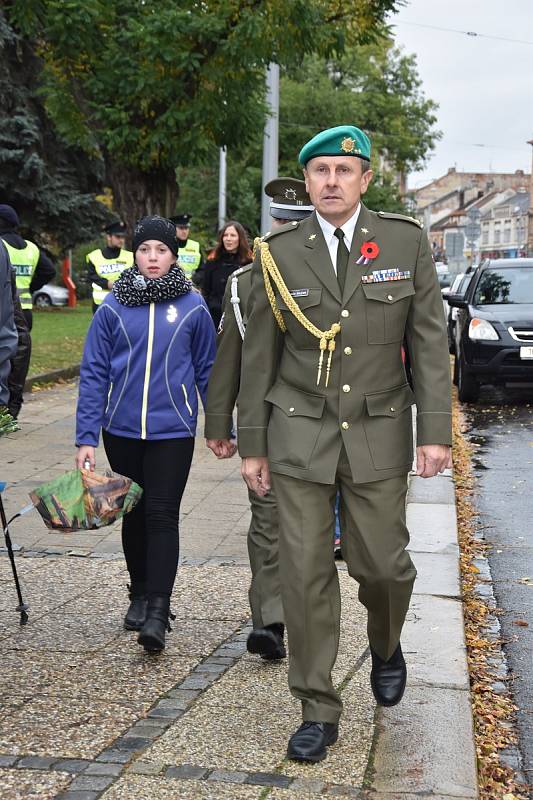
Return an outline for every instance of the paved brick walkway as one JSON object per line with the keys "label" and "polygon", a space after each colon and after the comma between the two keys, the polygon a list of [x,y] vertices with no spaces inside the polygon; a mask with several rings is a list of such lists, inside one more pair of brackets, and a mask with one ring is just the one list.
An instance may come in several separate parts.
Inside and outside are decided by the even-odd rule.
{"label": "paved brick walkway", "polygon": [[[299,707],[287,691],[287,663],[271,664],[246,654],[245,642],[249,627],[246,533],[249,521],[248,503],[238,460],[217,462],[199,437],[181,514],[181,562],[172,605],[177,617],[164,654],[149,656],[136,644],[136,635],[122,630],[127,578],[117,526],[94,533],[61,535],[48,532],[35,511],[12,524],[12,532],[25,599],[30,605],[30,623],[21,629],[13,609],[17,603],[7,557],[0,555],[0,652],[3,682],[0,709],[0,796],[5,800],[17,798],[59,798],[75,800],[155,800],[159,798],[303,800],[322,796],[392,798],[431,796],[476,797],[468,713],[467,680],[461,659],[462,635],[453,539],[449,477],[433,484],[439,506],[428,504],[428,497],[413,492],[411,507],[414,557],[421,573],[406,632],[405,647],[412,676],[408,702],[387,712],[376,710],[369,686],[369,666],[364,613],[357,599],[357,587],[340,565],[343,600],[342,637],[334,677],[345,703],[340,740],[323,763],[314,766],[293,764],[285,759],[286,739],[299,723]],[[21,431],[0,441],[0,478],[11,482],[3,500],[9,515],[28,503],[28,490],[73,466],[73,420],[76,386],[69,385],[31,395],[23,410]],[[448,670],[435,668],[443,649],[433,657],[424,652],[429,639],[453,648]],[[431,513],[433,541],[430,547],[416,531],[425,525]],[[457,746],[454,752],[448,741],[452,726]],[[421,751],[410,754],[414,741]]]}

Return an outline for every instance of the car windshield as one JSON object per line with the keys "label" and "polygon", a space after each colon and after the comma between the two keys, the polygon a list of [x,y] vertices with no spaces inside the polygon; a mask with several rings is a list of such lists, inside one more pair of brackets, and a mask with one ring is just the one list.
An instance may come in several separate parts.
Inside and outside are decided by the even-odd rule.
{"label": "car windshield", "polygon": [[503,304],[518,304],[533,303],[533,268],[510,268],[508,269],[488,269],[484,271],[476,288],[475,295],[473,301],[474,305]]}

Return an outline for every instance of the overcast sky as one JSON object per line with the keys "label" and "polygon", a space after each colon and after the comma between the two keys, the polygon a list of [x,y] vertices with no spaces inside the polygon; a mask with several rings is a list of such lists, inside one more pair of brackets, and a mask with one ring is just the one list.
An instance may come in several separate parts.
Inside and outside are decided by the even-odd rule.
{"label": "overcast sky", "polygon": [[[409,188],[416,188],[447,172],[449,166],[456,166],[457,170],[488,172],[514,172],[517,168],[529,172],[531,168],[532,147],[525,142],[533,138],[533,0],[408,0],[399,14],[390,17],[397,44],[417,56],[418,71],[422,79],[424,94],[439,103],[437,127],[444,133],[423,171],[410,175]],[[421,25],[478,33],[477,38],[450,31],[435,30]],[[503,41],[485,36],[513,40]]]}

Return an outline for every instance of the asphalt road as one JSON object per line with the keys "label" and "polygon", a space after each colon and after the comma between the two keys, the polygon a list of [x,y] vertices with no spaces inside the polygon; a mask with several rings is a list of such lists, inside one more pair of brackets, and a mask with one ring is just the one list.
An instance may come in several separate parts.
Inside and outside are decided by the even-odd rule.
{"label": "asphalt road", "polygon": [[487,541],[492,545],[489,559],[497,602],[504,611],[500,619],[508,664],[514,678],[511,685],[518,710],[519,743],[528,780],[533,783],[533,390],[507,390],[485,387],[477,405],[463,406],[472,426],[468,435],[471,441],[477,445],[474,462],[477,479],[477,491],[476,502]]}

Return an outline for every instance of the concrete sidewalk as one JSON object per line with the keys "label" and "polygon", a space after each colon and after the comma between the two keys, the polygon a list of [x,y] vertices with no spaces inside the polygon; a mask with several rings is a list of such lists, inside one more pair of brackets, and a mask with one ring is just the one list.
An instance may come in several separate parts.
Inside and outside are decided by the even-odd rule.
{"label": "concrete sidewalk", "polygon": [[[402,642],[409,670],[408,690],[399,707],[377,710],[369,686],[369,665],[364,611],[357,599],[357,587],[340,564],[343,605],[342,636],[334,677],[345,702],[340,739],[320,765],[299,765],[285,760],[286,740],[299,723],[299,707],[287,691],[287,664],[266,663],[244,651],[249,622],[246,535],[249,519],[248,503],[237,460],[218,462],[199,439],[182,511],[181,538],[182,561],[173,598],[177,618],[164,654],[149,657],[136,643],[136,635],[122,630],[127,578],[117,526],[94,533],[62,535],[48,532],[35,512],[13,523],[12,533],[25,600],[31,605],[28,626],[20,628],[15,610],[16,598],[7,557],[0,557],[0,641],[3,681],[0,711],[0,797],[123,800],[265,798],[293,800],[322,797],[421,798],[476,798],[477,784],[458,572],[458,553],[452,477],[411,480],[408,510],[412,554],[419,573]],[[22,411],[22,431],[0,440],[0,479],[11,482],[3,499],[9,516],[27,504],[30,489],[73,466],[73,420],[76,386],[67,386],[31,395]]]}

